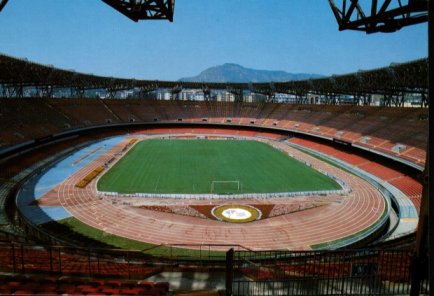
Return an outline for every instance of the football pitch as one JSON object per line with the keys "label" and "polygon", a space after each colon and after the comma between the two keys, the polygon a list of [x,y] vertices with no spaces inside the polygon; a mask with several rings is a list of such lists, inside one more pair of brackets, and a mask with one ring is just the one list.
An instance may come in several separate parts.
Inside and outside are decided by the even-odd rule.
{"label": "football pitch", "polygon": [[332,190],[342,189],[335,181],[328,177],[264,143],[246,140],[199,140],[153,139],[139,142],[117,163],[102,176],[98,183],[98,190],[103,191],[125,193],[149,193],[168,194],[172,193],[191,194],[228,194],[285,192]]}

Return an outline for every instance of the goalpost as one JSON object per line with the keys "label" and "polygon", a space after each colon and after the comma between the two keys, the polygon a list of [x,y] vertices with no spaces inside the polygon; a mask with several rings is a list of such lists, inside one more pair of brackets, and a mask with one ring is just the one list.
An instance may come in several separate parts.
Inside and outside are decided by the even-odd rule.
{"label": "goalpost", "polygon": [[211,186],[210,190],[211,194],[229,194],[240,193],[242,189],[242,186],[239,180],[227,181],[215,180],[211,182]]}

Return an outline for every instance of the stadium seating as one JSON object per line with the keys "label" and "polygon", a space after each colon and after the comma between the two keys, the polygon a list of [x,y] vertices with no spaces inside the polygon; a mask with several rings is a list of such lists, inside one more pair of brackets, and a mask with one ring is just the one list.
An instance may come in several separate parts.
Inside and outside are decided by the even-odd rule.
{"label": "stadium seating", "polygon": [[402,173],[398,171],[384,166],[374,162],[366,162],[358,167],[386,181],[388,181],[399,177],[403,175]]}
{"label": "stadium seating", "polygon": [[391,180],[388,182],[398,188],[410,198],[415,205],[417,210],[419,211],[420,210],[422,191],[422,184],[413,178],[412,178],[408,176],[401,176],[401,177]]}
{"label": "stadium seating", "polygon": [[[290,105],[280,104],[213,102],[127,100],[77,99],[34,99],[12,100],[1,99],[2,109],[0,113],[0,148],[76,128],[116,123],[164,121],[168,122],[223,123],[234,125],[227,128],[179,127],[144,129],[131,129],[130,132],[157,134],[164,133],[231,135],[260,137],[278,140],[282,135],[268,131],[242,130],[237,125],[252,125],[260,127],[274,127],[348,141],[374,150],[404,159],[422,166],[425,162],[427,141],[428,123],[424,118],[427,113],[425,109],[345,106]],[[111,295],[115,294],[136,295],[167,295],[169,288],[168,283],[143,282],[138,280],[127,280],[132,274],[146,277],[162,270],[145,264],[129,265],[111,260],[90,261],[88,256],[82,256],[75,251],[62,253],[62,262],[57,261],[49,251],[43,248],[23,249],[13,254],[10,248],[0,247],[0,272],[22,272],[26,274],[45,273],[58,274],[52,276],[16,275],[0,275],[0,294],[54,294]],[[407,195],[419,211],[421,202],[422,186],[418,180],[398,170],[328,144],[294,136],[288,141],[308,147],[349,163],[386,181]],[[65,149],[93,139],[116,134],[123,131],[109,131],[85,135],[35,150],[23,158],[0,163],[0,185],[8,183],[10,178],[38,161]],[[318,264],[314,266],[305,266],[284,271],[294,274],[313,274],[323,276],[340,276],[340,272],[348,272],[348,265],[323,268]],[[380,277],[389,278],[396,276],[396,282],[408,280],[400,277],[405,273],[404,267],[396,266],[396,275],[393,270],[379,270]],[[259,272],[245,269],[245,274],[259,279],[268,277],[273,274],[265,270]],[[9,242],[9,236],[0,234],[0,242]],[[381,258],[387,263],[395,258]],[[403,149],[396,151],[396,145],[402,145]],[[85,279],[90,273],[94,279]],[[409,266],[407,261],[402,266]]]}
{"label": "stadium seating", "polygon": [[0,274],[0,294],[27,295],[67,294],[82,295],[141,295],[160,296],[167,295],[169,290],[169,283],[165,282],[152,282],[129,280],[119,280],[91,279],[72,277],[40,276],[29,276]]}
{"label": "stadium seating", "polygon": [[105,104],[102,99],[62,99],[60,100],[51,100],[50,103],[57,110],[81,126],[87,126],[105,124],[110,123],[121,122],[120,118],[115,115]]}
{"label": "stadium seating", "polygon": [[[276,127],[348,141],[384,153],[405,159],[423,166],[425,159],[428,136],[428,123],[426,119],[428,110],[415,108],[370,107],[350,106],[277,104],[271,103],[196,102],[190,101],[161,101],[128,99],[124,100],[78,99],[43,99],[29,98],[21,100],[1,99],[2,111],[0,115],[0,123],[2,127],[0,134],[0,146],[13,145],[73,128],[124,122],[152,122],[157,121],[182,122],[221,123]],[[402,149],[395,149],[399,145]]]}
{"label": "stadium seating", "polygon": [[415,206],[418,211],[420,210],[422,191],[422,185],[419,181],[415,180],[414,176],[409,176],[398,170],[373,161],[361,155],[354,155],[353,153],[341,150],[323,143],[319,143],[315,141],[306,139],[296,138],[292,138],[287,141],[300,145],[323,153],[353,165],[391,184],[408,196]]}

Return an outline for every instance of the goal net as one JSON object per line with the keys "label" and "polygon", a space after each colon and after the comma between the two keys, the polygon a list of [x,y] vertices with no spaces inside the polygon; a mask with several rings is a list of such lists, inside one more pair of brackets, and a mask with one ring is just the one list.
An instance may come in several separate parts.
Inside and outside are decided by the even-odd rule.
{"label": "goal net", "polygon": [[210,190],[211,194],[237,194],[241,192],[241,186],[240,181],[212,181]]}

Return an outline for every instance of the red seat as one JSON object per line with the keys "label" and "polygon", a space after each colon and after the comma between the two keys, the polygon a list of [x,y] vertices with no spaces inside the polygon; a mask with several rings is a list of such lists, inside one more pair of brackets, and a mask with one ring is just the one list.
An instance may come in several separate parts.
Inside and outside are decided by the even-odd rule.
{"label": "red seat", "polygon": [[18,290],[13,293],[15,295],[30,295],[35,294],[34,291],[28,290]]}
{"label": "red seat", "polygon": [[77,290],[75,285],[71,284],[60,284],[56,290],[57,293],[60,294],[71,294],[76,293]]}
{"label": "red seat", "polygon": [[132,288],[130,289],[122,289],[120,290],[120,294],[125,295],[139,295],[144,291],[138,288]]}
{"label": "red seat", "polygon": [[0,294],[4,295],[11,294],[12,294],[12,290],[10,288],[6,287],[0,287]]}
{"label": "red seat", "polygon": [[105,284],[107,286],[109,286],[113,288],[117,288],[120,287],[122,282],[120,281],[112,280],[108,280],[110,281],[106,281]]}
{"label": "red seat", "polygon": [[56,294],[57,288],[55,284],[51,285],[42,285],[35,289],[35,293],[40,294]]}
{"label": "red seat", "polygon": [[92,280],[86,283],[91,286],[96,287],[104,285],[105,282],[102,280]]}
{"label": "red seat", "polygon": [[100,294],[101,293],[105,295],[119,295],[120,293],[120,289],[108,288],[104,288],[100,290]]}

